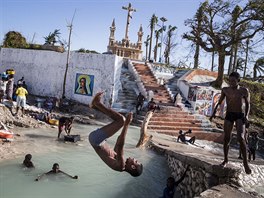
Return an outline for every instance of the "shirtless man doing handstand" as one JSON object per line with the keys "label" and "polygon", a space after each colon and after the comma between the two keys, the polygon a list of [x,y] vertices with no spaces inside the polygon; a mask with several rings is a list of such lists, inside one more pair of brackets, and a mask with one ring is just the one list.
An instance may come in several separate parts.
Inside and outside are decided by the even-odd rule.
{"label": "shirtless man doing handstand", "polygon": [[[227,109],[224,124],[224,160],[221,165],[225,167],[228,162],[228,153],[234,122],[236,122],[237,137],[240,144],[240,148],[242,153],[243,159],[243,163],[245,170],[246,174],[251,174],[251,170],[248,164],[247,157],[247,152],[245,138],[245,126],[248,122],[248,118],[250,106],[250,95],[248,89],[245,88],[238,85],[240,79],[240,75],[236,72],[232,72],[229,76],[229,87],[223,87],[219,101],[216,106],[213,113],[210,118],[210,122],[215,116],[215,114],[218,107],[223,101],[226,98]],[[244,99],[245,105],[245,111],[243,114],[242,105]]]}
{"label": "shirtless man doing handstand", "polygon": [[[113,122],[101,128],[94,131],[89,134],[89,141],[92,146],[101,159],[111,168],[116,171],[122,172],[125,171],[129,173],[135,177],[141,175],[143,169],[143,165],[133,158],[128,158],[125,160],[123,156],[124,154],[124,147],[125,139],[129,125],[132,120],[132,113],[129,113],[125,119],[124,116],[113,110],[104,106],[100,101],[103,94],[103,92],[98,92],[95,96],[90,106],[91,107],[100,111],[111,118]],[[114,149],[110,148],[110,147],[106,142],[107,138],[113,136],[122,127],[122,131],[117,140]]]}

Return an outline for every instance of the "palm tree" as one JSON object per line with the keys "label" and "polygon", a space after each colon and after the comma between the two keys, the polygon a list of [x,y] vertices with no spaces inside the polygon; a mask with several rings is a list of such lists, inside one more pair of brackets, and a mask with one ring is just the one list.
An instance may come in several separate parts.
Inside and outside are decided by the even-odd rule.
{"label": "palm tree", "polygon": [[249,44],[250,40],[249,37],[246,41],[246,55],[244,69],[243,77],[247,76],[246,75],[247,66],[248,58]]}
{"label": "palm tree", "polygon": [[147,35],[147,38],[145,42],[144,43],[146,47],[146,62],[148,59],[148,51],[149,39],[149,35]]}
{"label": "palm tree", "polygon": [[253,78],[256,78],[257,77],[257,73],[262,74],[260,73],[264,73],[264,57],[262,57],[258,59],[257,60],[254,65],[253,70]]}
{"label": "palm tree", "polygon": [[238,70],[243,71],[245,63],[245,59],[238,57],[236,63],[236,67],[234,69],[236,72]]}
{"label": "palm tree", "polygon": [[150,34],[150,38],[149,49],[149,54],[148,59],[152,58],[151,57],[151,55],[152,49],[151,51],[152,45],[152,43],[153,33],[155,29],[155,26],[158,22],[158,17],[154,14],[153,14],[150,20],[150,32],[151,30]]}
{"label": "palm tree", "polygon": [[[200,37],[201,35],[201,30],[202,26],[201,24],[204,16],[204,12],[205,4],[206,3],[201,4],[197,11],[195,15],[195,21],[197,28],[195,33],[197,37]],[[194,67],[192,68],[196,69],[198,68],[199,62],[200,49],[200,45],[198,44],[197,43],[195,48],[194,63]]]}
{"label": "palm tree", "polygon": [[163,30],[161,27],[159,30],[155,30],[155,35],[156,43],[155,41],[156,45],[155,43],[154,54],[154,59],[156,63],[157,57],[158,46],[159,48],[161,45],[161,43],[158,43],[158,38],[159,40],[160,35]]}
{"label": "palm tree", "polygon": [[53,33],[50,32],[48,36],[44,37],[45,41],[45,44],[48,44],[55,45],[55,43],[59,42],[59,37],[60,39],[59,35],[61,34],[59,29],[55,29]]}
{"label": "palm tree", "polygon": [[165,59],[165,63],[168,64],[170,63],[170,60],[169,60],[171,49],[176,45],[172,43],[171,40],[171,39],[173,35],[173,30],[174,32],[177,28],[178,27],[174,26],[169,25],[167,35],[167,41],[165,50],[164,55]]}

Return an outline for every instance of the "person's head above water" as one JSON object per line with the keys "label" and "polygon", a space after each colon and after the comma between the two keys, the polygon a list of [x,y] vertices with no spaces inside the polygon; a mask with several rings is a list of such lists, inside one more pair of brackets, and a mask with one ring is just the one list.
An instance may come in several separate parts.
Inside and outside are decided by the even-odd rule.
{"label": "person's head above water", "polygon": [[143,165],[136,160],[137,159],[131,158],[130,157],[126,159],[125,166],[125,171],[129,173],[130,173],[131,176],[136,177],[141,175],[143,170]]}
{"label": "person's head above water", "polygon": [[58,173],[59,171],[59,164],[58,163],[54,163],[52,169],[52,170],[54,173]]}
{"label": "person's head above water", "polygon": [[25,157],[25,160],[30,161],[32,159],[32,155],[31,154],[27,154]]}

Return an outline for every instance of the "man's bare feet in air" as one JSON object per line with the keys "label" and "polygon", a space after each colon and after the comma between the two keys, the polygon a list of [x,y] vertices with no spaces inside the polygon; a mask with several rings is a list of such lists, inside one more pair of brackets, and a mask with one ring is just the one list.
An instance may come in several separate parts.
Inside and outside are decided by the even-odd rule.
{"label": "man's bare feet in air", "polygon": [[125,124],[125,125],[129,125],[133,119],[133,113],[131,112],[129,112],[126,117]]}
{"label": "man's bare feet in air", "polygon": [[92,100],[92,101],[89,106],[91,108],[95,108],[98,103],[99,105],[102,96],[103,94],[103,92],[98,92],[94,97]]}
{"label": "man's bare feet in air", "polygon": [[224,168],[225,167],[227,166],[228,162],[226,161],[224,161],[219,165]]}

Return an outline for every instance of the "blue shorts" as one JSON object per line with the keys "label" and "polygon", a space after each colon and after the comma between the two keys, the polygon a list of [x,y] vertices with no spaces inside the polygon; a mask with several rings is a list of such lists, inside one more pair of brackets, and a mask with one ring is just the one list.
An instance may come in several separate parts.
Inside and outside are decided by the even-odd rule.
{"label": "blue shorts", "polygon": [[94,131],[93,131],[90,133],[88,138],[91,145],[94,146],[101,146],[104,142],[105,144],[106,138],[107,140],[107,135],[103,130],[99,129],[98,129]]}

